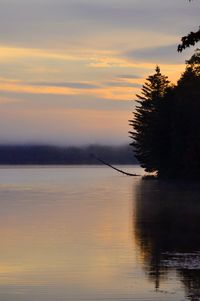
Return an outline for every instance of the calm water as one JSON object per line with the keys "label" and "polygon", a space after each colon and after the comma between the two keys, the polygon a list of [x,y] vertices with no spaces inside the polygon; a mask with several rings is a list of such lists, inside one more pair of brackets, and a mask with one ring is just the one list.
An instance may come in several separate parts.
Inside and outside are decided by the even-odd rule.
{"label": "calm water", "polygon": [[[130,301],[137,300],[160,301],[164,300],[177,301],[190,300],[195,301],[200,300],[200,189],[197,184],[179,183],[173,184],[154,181],[143,181],[139,178],[132,178],[121,175],[105,167],[82,167],[34,168],[0,168],[0,301],[75,301]],[[124,169],[135,172],[134,168],[127,167]]]}

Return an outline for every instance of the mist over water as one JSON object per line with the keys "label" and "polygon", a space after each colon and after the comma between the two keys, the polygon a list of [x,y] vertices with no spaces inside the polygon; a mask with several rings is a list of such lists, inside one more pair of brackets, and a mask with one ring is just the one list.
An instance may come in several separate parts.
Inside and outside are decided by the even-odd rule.
{"label": "mist over water", "polygon": [[[156,181],[144,181],[140,177],[134,178],[121,175],[106,167],[90,167],[86,166],[78,167],[29,167],[17,168],[12,167],[0,169],[0,299],[7,301],[49,301],[72,300],[76,301],[89,300],[93,301],[98,300],[141,300],[145,301],[164,300],[176,301],[185,300],[200,300],[200,230],[199,221],[200,215],[199,190],[198,185],[180,182],[175,184],[163,183]],[[129,172],[144,173],[139,167],[127,166],[123,168]]]}

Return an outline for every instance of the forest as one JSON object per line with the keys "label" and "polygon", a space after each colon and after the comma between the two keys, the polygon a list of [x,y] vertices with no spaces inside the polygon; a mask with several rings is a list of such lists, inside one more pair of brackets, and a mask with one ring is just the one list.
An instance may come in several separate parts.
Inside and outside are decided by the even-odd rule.
{"label": "forest", "polygon": [[169,82],[168,77],[162,74],[159,67],[157,66],[154,74],[148,77],[142,88],[141,94],[137,96],[137,104],[133,118],[130,122],[131,127],[130,136],[132,140],[131,145],[134,149],[136,157],[146,172],[153,172],[159,178],[184,178],[195,179],[200,178],[200,49],[197,49],[190,59],[186,63],[186,67],[176,85]]}

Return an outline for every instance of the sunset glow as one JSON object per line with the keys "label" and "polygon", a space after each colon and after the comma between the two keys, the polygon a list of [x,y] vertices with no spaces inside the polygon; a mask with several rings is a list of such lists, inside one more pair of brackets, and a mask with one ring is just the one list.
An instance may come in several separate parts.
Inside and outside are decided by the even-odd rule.
{"label": "sunset glow", "polygon": [[[181,54],[176,51],[181,35],[198,22],[198,14],[195,9],[198,3],[189,6],[177,0],[165,2],[154,0],[149,3],[137,0],[121,2],[117,0],[101,1],[78,0],[74,2],[69,0],[51,1],[36,1],[30,0],[28,4],[23,0],[10,0],[6,2],[2,0],[0,24],[2,29],[0,36],[0,54],[1,80],[0,91],[1,121],[0,142],[15,142],[14,136],[19,138],[19,142],[71,144],[90,143],[103,143],[108,140],[111,144],[129,143],[128,133],[128,120],[135,105],[135,96],[140,90],[145,78],[154,72],[154,68],[158,64],[164,74],[168,75],[170,80],[175,82],[183,71],[185,59],[189,57],[193,50],[188,50]],[[81,130],[85,117],[90,125],[83,133]],[[45,132],[38,120],[42,111],[43,124],[46,124]],[[105,119],[109,131],[105,133],[103,124]],[[53,124],[57,124],[56,128],[63,128],[59,133],[54,130]],[[75,135],[71,129],[75,127],[80,133]],[[187,25],[183,24],[182,19],[187,15]],[[31,135],[42,131],[43,135]],[[23,123],[24,131],[18,126]],[[7,118],[11,119],[7,128]],[[93,120],[99,120],[99,125]],[[65,113],[66,120],[62,117]],[[99,116],[103,118],[101,123]],[[43,114],[45,108],[46,114]]]}

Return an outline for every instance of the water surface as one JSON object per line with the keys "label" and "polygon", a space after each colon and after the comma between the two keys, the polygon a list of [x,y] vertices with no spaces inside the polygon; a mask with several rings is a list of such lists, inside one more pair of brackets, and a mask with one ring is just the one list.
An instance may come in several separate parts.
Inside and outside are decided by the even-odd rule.
{"label": "water surface", "polygon": [[[106,167],[52,167],[0,168],[0,301],[80,301],[84,300],[105,301],[113,300],[120,301],[140,300],[147,301],[165,300],[176,301],[190,300],[195,301],[200,299],[200,189],[198,184],[180,183],[164,183],[156,181],[144,181],[140,177],[134,178],[121,175]],[[142,172],[138,168],[130,167],[124,167],[127,171]]]}

